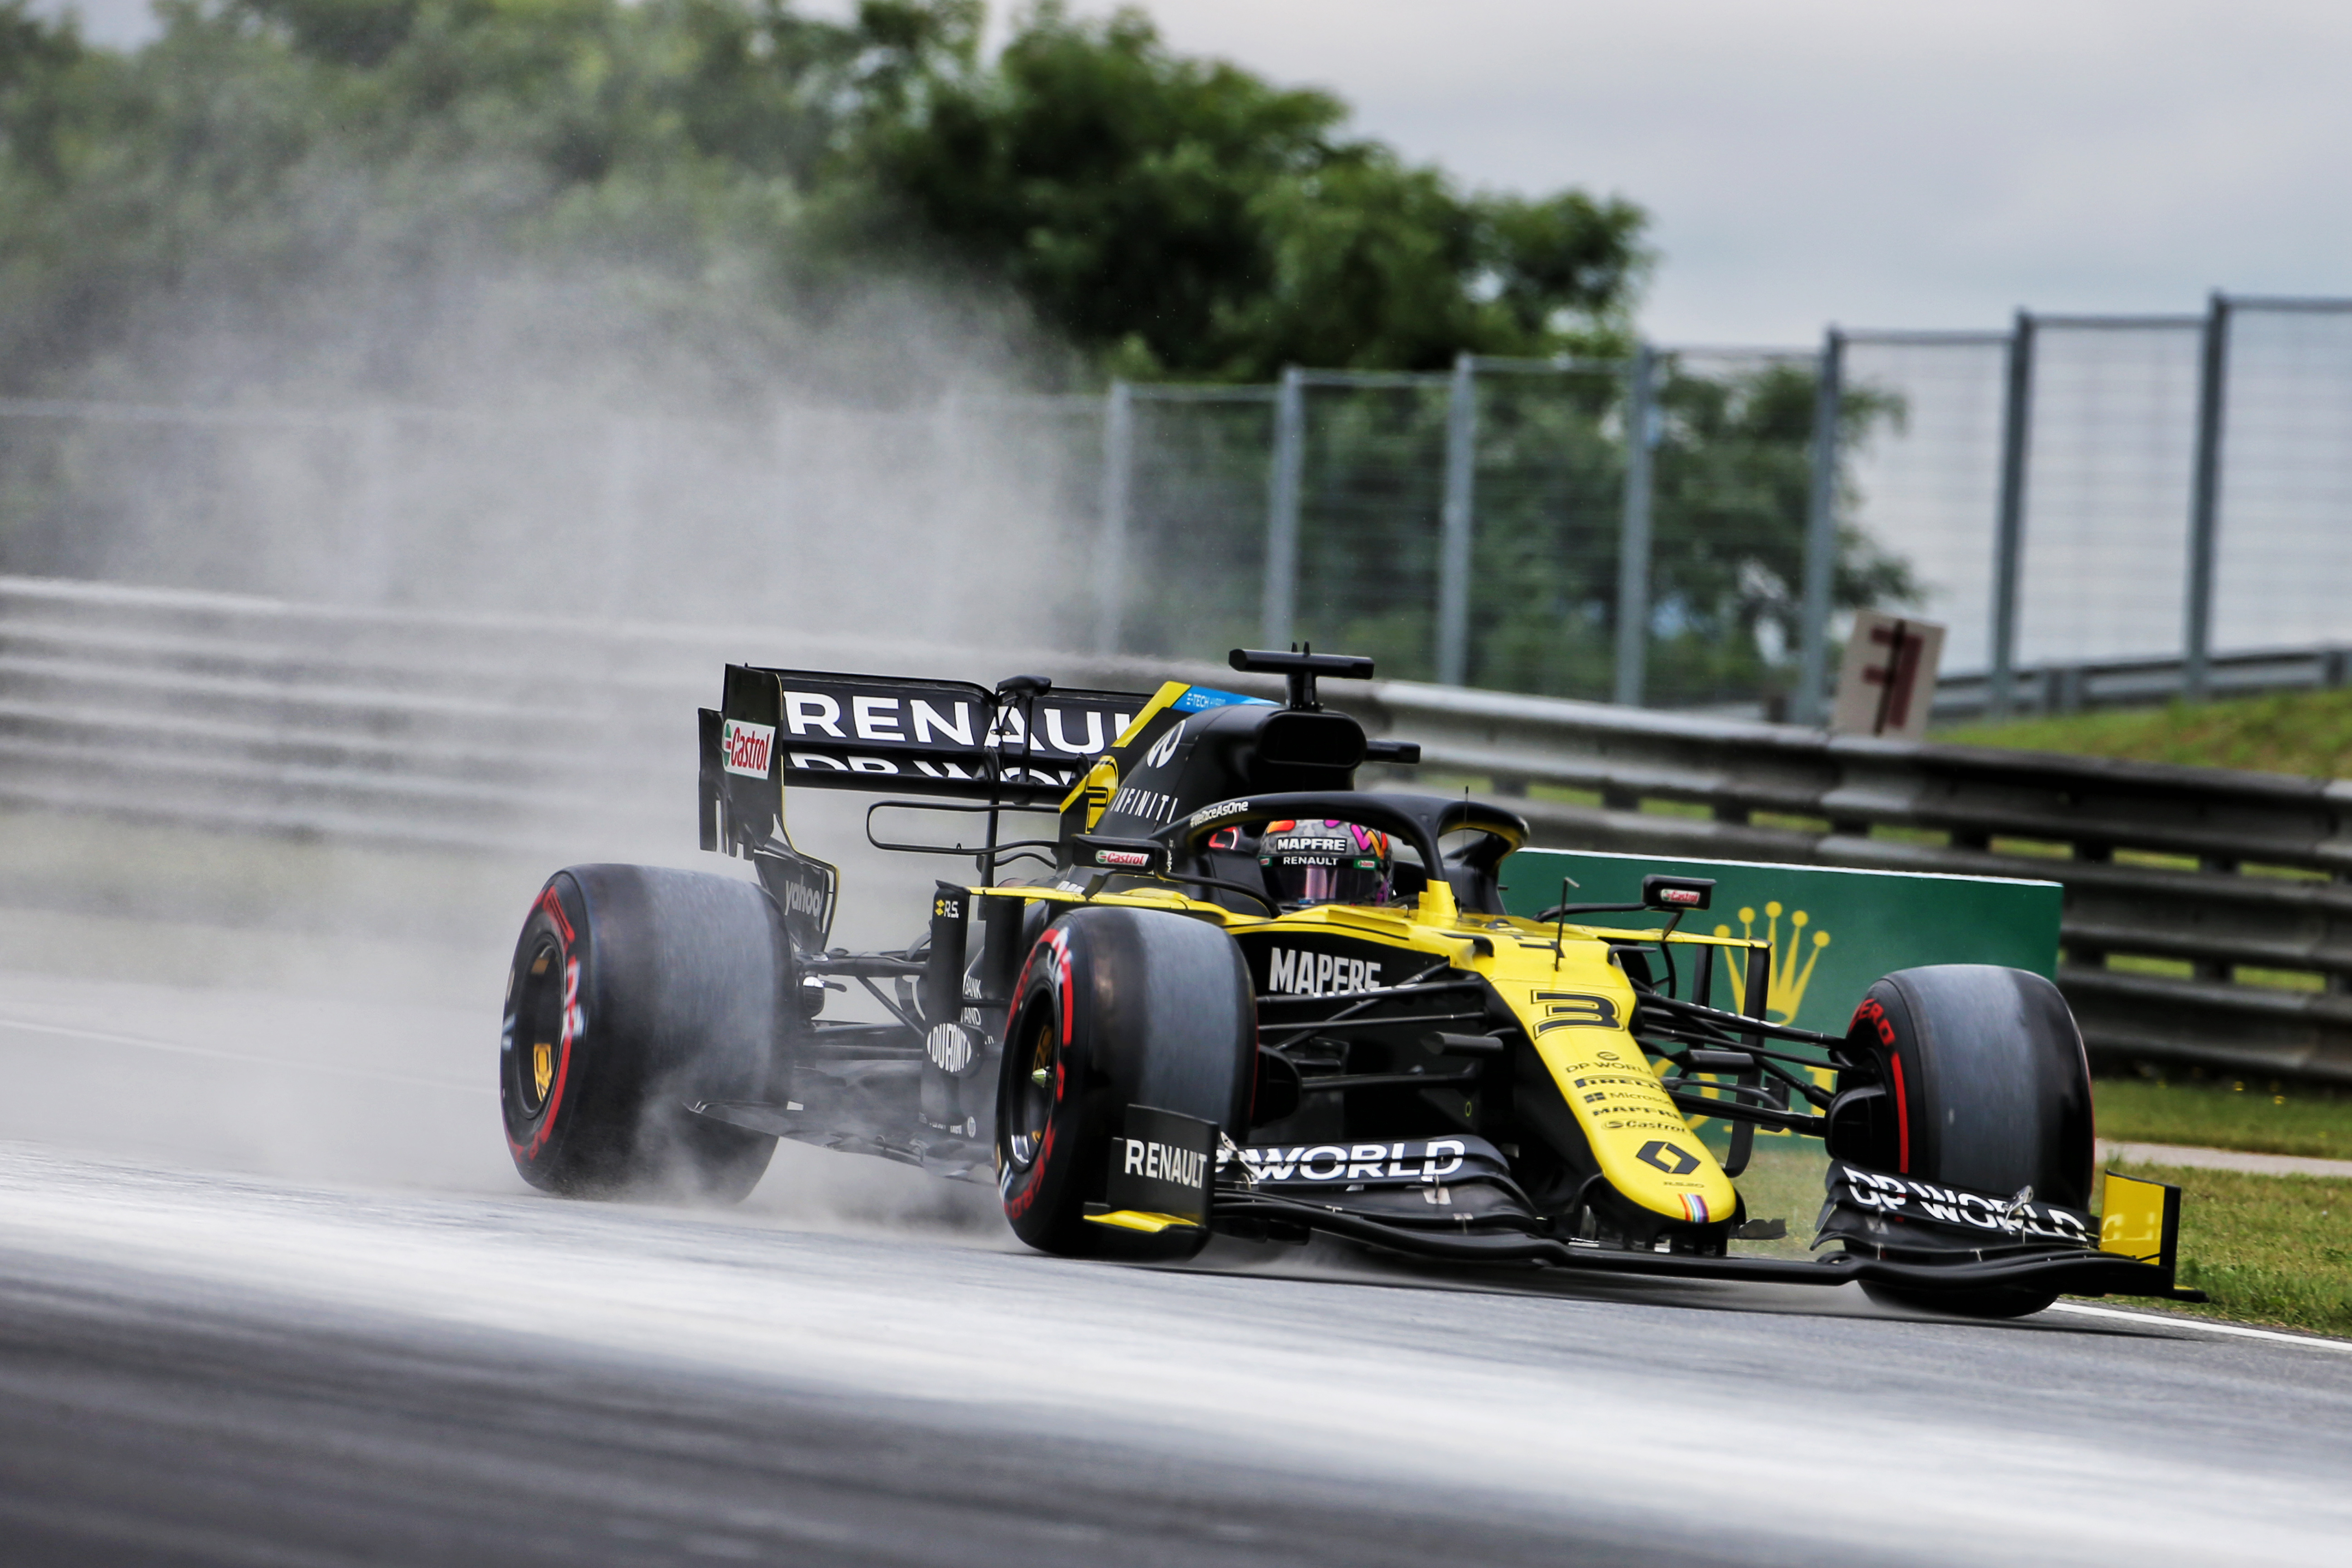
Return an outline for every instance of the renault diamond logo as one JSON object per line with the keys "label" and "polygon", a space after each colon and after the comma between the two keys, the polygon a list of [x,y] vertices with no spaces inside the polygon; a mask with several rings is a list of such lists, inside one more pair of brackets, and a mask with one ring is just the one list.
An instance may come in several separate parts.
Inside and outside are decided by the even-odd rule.
{"label": "renault diamond logo", "polygon": [[1654,1140],[1643,1145],[1637,1152],[1636,1158],[1669,1174],[1679,1176],[1688,1174],[1698,1168],[1699,1160],[1687,1151],[1664,1140]]}

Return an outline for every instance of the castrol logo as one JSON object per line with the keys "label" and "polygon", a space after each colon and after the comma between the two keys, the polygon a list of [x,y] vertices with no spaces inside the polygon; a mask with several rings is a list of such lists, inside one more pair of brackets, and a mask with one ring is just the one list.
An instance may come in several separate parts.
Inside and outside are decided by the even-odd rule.
{"label": "castrol logo", "polygon": [[724,769],[727,773],[765,779],[769,774],[775,731],[773,727],[730,719],[724,721],[721,742]]}

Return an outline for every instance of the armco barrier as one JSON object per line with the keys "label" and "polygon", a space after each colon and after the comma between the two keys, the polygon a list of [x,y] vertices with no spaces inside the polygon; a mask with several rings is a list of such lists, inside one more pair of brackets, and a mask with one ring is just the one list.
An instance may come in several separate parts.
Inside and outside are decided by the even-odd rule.
{"label": "armco barrier", "polygon": [[[2162,705],[2183,696],[2189,677],[2187,660],[2175,655],[2022,668],[2014,672],[2010,710],[2016,716]],[[2323,645],[2235,651],[2210,656],[2206,672],[2208,696],[2225,699],[2278,692],[2336,689],[2352,681],[2352,647]],[[1938,721],[1987,719],[1991,708],[1990,679],[1981,671],[1943,675],[1935,690],[1932,711]]]}
{"label": "armco barrier", "polygon": [[462,848],[575,845],[581,829],[690,838],[696,708],[714,700],[727,658],[861,666],[958,659],[944,651],[842,641],[814,642],[760,628],[688,627],[365,610],[199,593],[0,577],[0,803],[120,813],[194,825]]}
{"label": "armco barrier", "polygon": [[[693,710],[716,697],[718,665],[730,658],[979,679],[1033,669],[1068,681],[1143,689],[1171,675],[1272,693],[1266,683],[1225,670],[1121,659],[797,640],[772,631],[365,612],[198,594],[0,578],[0,801],[237,828],[457,847],[572,843],[580,826],[683,837],[693,784]],[[1412,684],[1329,682],[1324,693],[1380,735],[1421,742],[1425,782],[1476,780],[1516,795],[1544,845],[1640,853],[2056,879],[2067,889],[2060,980],[2100,1055],[2352,1082],[2351,784],[1950,746],[1833,738],[1808,730]],[[2133,959],[2186,963],[2187,975],[2140,972]]]}

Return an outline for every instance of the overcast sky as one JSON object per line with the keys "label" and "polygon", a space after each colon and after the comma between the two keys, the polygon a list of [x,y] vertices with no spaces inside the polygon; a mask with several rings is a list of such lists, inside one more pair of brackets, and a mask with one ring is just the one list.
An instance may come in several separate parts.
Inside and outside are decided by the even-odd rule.
{"label": "overcast sky", "polygon": [[[1356,107],[1358,129],[1478,184],[1535,194],[1571,184],[1629,196],[1650,210],[1662,262],[1642,313],[1646,331],[1666,342],[1810,342],[1824,326],[1999,327],[2019,304],[2046,310],[2194,311],[2215,285],[2237,293],[2352,293],[2352,5],[2137,0],[1152,0],[1146,5],[1179,48],[1226,57],[1280,81],[1327,86]],[[83,0],[95,35],[119,39],[138,30],[144,0]],[[852,0],[814,0],[809,10],[845,12]]]}

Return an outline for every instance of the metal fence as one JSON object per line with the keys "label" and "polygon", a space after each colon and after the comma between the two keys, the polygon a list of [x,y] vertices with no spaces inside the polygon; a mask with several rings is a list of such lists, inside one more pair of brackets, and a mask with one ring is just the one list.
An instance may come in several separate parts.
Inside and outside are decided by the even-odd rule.
{"label": "metal fence", "polygon": [[[1120,386],[1112,402],[1132,411],[1106,449],[1106,536],[1151,540],[1096,576],[1096,650],[1208,656],[1246,630],[1275,645],[1300,637],[1368,652],[1406,679],[1661,706],[1747,707],[1815,721],[1845,609],[1867,601],[1912,608],[1951,627],[1945,658],[1969,711],[2000,714],[2112,690],[2120,701],[2207,691],[2218,656],[2239,670],[2325,665],[2325,647],[2352,633],[2352,303],[2216,297],[2203,316],[2111,317],[2020,314],[2008,332],[1837,331],[1817,352],[1642,347],[1626,362],[1526,362],[1463,356],[1450,374],[1386,375],[1296,370],[1273,388]],[[2082,671],[2124,665],[2133,679],[2084,681]]]}
{"label": "metal fence", "polygon": [[1907,607],[1947,625],[1948,717],[2255,687],[2272,672],[2330,679],[2352,620],[2352,302],[2213,298],[2201,317],[2020,316],[2003,333],[1830,331],[1818,350],[1750,351],[1643,345],[1622,362],[1460,359],[1448,374],[1381,374],[1294,369],[1274,386],[1113,385],[1107,396],[955,398],[915,413],[783,407],[702,419],[405,408],[303,411],[0,401],[0,569],[362,605],[649,619],[782,617],[807,633],[987,641],[1008,603],[1023,606],[1022,637],[1100,653],[1213,658],[1235,643],[1307,641],[1376,656],[1384,673],[1442,684],[1816,720],[1845,609],[1864,602]]}

